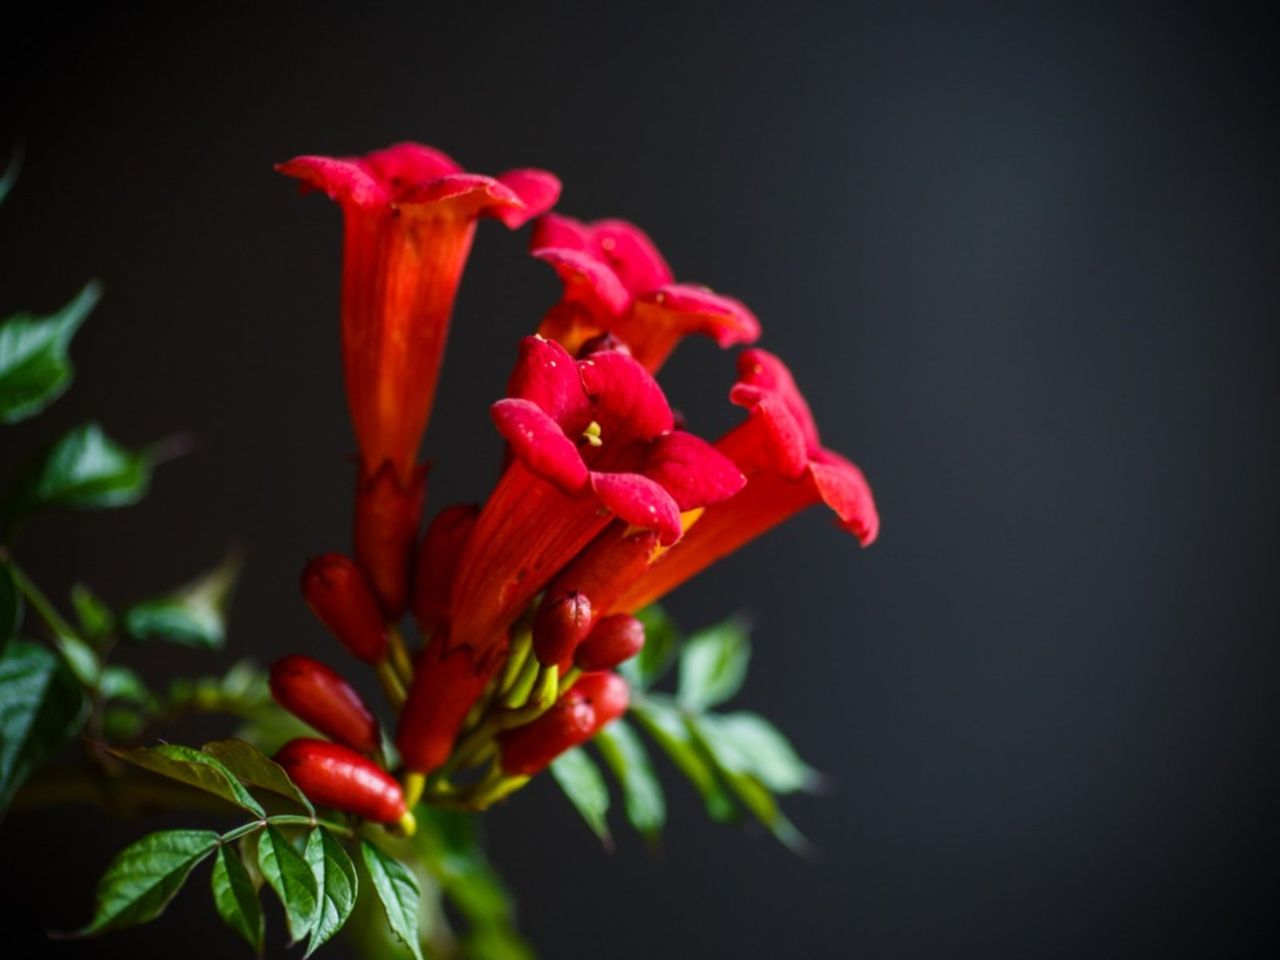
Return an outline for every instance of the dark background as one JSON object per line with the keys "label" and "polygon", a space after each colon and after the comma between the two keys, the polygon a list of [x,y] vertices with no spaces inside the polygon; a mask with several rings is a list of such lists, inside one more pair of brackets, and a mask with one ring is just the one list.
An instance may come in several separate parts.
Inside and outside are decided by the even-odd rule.
{"label": "dark background", "polygon": [[[239,541],[250,559],[233,618],[231,653],[267,660],[290,649],[337,655],[295,593],[302,558],[346,544],[351,473],[336,331],[340,215],[271,173],[271,163],[305,152],[354,153],[410,137],[441,146],[476,171],[540,164],[564,178],[563,212],[631,217],[650,231],[683,279],[708,283],[751,304],[813,401],[828,443],[865,466],[885,518],[881,543],[862,553],[815,510],[709,573],[669,604],[692,627],[745,607],[758,623],[752,675],[738,703],[774,718],[835,785],[832,795],[787,805],[822,857],[803,863],[769,839],[707,824],[689,787],[669,775],[671,815],[664,851],[653,858],[615,816],[622,849],[606,856],[549,782],[539,782],[488,819],[493,855],[521,897],[522,925],[548,957],[1272,956],[1277,947],[1277,390],[1277,106],[1273,39],[1247,8],[915,5],[668,6],[654,3],[537,10],[419,3],[393,9],[314,5],[234,17],[228,8],[87,12],[43,6],[37,24],[4,29],[0,126],[27,142],[26,169],[0,214],[0,310],[56,308],[95,275],[107,296],[75,343],[76,387],[40,421],[5,432],[3,470],[55,431],[93,415],[131,444],[189,429],[197,450],[161,471],[145,506],[115,513],[51,518],[30,531],[20,554],[55,589],[83,576],[121,604],[186,579]],[[436,460],[431,505],[474,497],[492,478],[499,450],[485,408],[500,393],[515,345],[557,295],[551,272],[523,255],[525,238],[485,224],[465,280],[427,454]],[[98,870],[143,827],[85,810],[9,817],[0,836],[7,956],[36,949],[39,931],[83,923]],[[237,956],[242,947],[207,906],[202,872],[161,922],[93,944],[51,944],[47,956]],[[701,342],[682,349],[663,375],[673,401],[710,435],[730,422],[731,361]],[[148,663],[153,671],[212,669],[209,657],[167,651]],[[280,952],[280,919],[271,916],[271,954]]]}

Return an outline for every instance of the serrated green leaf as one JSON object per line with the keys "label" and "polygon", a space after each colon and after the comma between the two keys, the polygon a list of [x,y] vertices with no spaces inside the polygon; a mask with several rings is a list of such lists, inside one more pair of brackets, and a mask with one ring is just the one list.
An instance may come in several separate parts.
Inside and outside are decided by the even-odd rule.
{"label": "serrated green leaf", "polygon": [[386,915],[391,930],[401,942],[407,946],[417,960],[423,960],[419,929],[419,919],[421,894],[417,880],[405,866],[385,853],[368,841],[361,841],[362,858]]}
{"label": "serrated green leaf", "polygon": [[775,792],[784,794],[799,791],[817,791],[822,785],[822,775],[801,759],[785,736],[763,717],[751,712],[736,712],[727,714],[710,714],[703,718],[704,731],[715,742],[719,756],[727,758],[732,753],[731,766],[751,773],[765,786]]}
{"label": "serrated green leaf", "polygon": [[44,646],[16,639],[0,655],[0,818],[18,787],[38,768],[55,755],[82,727],[87,711],[87,703],[80,685],[65,664]]}
{"label": "serrated green leaf", "polygon": [[92,422],[71,430],[43,452],[22,471],[5,505],[4,515],[8,521],[40,510],[57,508],[96,509],[123,506],[135,503],[145,495],[151,475],[151,459],[145,452],[130,451],[107,437],[98,424]]}
{"label": "serrated green leaf", "polygon": [[316,913],[311,928],[311,934],[304,960],[342,928],[353,910],[358,892],[358,881],[355,867],[346,851],[327,829],[319,826],[308,835],[305,857],[315,877],[318,894]]}
{"label": "serrated green leaf", "polygon": [[716,774],[711,762],[689,731],[678,709],[651,698],[632,705],[631,712],[654,740],[697,790],[710,817],[719,822],[727,822],[737,817],[738,809]]}
{"label": "serrated green leaf", "polygon": [[645,643],[639,654],[619,666],[618,670],[634,689],[642,691],[656,683],[667,671],[674,659],[679,645],[679,629],[659,605],[653,604],[638,612],[636,616],[645,627]]}
{"label": "serrated green leaf", "polygon": [[246,940],[258,955],[262,954],[265,930],[265,919],[254,883],[246,867],[231,847],[222,844],[218,849],[211,876],[211,889],[217,911],[223,920],[236,932]]}
{"label": "serrated green leaf", "polygon": [[184,783],[215,795],[260,817],[265,817],[265,811],[229,769],[214,757],[185,746],[165,744],[160,746],[125,749],[109,748],[109,752],[121,759],[158,774]]}
{"label": "serrated green leaf", "polygon": [[307,935],[315,918],[319,896],[315,877],[308,863],[277,828],[269,825],[259,836],[258,863],[263,876],[283,905],[292,943],[296,943]]}
{"label": "serrated green leaf", "polygon": [[691,710],[705,710],[727,700],[737,693],[745,679],[750,655],[750,648],[746,626],[738,620],[731,620],[692,635],[685,643],[680,656],[677,698],[681,706]]}
{"label": "serrated green leaf", "polygon": [[609,806],[608,790],[600,770],[582,748],[574,748],[558,756],[550,766],[551,773],[559,786],[595,834],[607,845],[612,843],[606,817]]}
{"label": "serrated green leaf", "polygon": [[100,285],[91,282],[68,304],[52,315],[40,317],[25,313],[15,315],[0,323],[0,423],[13,423],[33,416],[47,407],[69,387],[74,372],[67,351],[72,337],[99,299]]}
{"label": "serrated green leaf", "polygon": [[83,583],[77,583],[71,589],[70,598],[83,634],[91,640],[98,642],[107,637],[115,627],[114,615],[110,608]]}
{"label": "serrated green leaf", "polygon": [[227,739],[205,744],[202,751],[217,759],[236,777],[243,783],[262,788],[292,801],[305,809],[309,814],[314,815],[314,808],[308,799],[293,782],[283,768],[251,744],[239,739]]}
{"label": "serrated green leaf", "polygon": [[204,649],[220,649],[225,642],[227,606],[241,567],[239,557],[230,553],[218,566],[168,595],[139,603],[129,609],[124,615],[124,627],[129,636],[138,641],[161,640]]}
{"label": "serrated green leaf", "polygon": [[596,734],[594,742],[622,787],[625,809],[628,819],[638,832],[652,843],[659,837],[666,818],[666,807],[661,785],[653,769],[646,751],[638,736],[624,720],[618,718]]}
{"label": "serrated green leaf", "polygon": [[812,850],[810,844],[781,811],[774,796],[752,771],[750,761],[742,756],[737,746],[719,735],[713,721],[709,724],[707,716],[686,716],[686,724],[700,746],[704,749],[727,786],[744,806],[787,847],[797,854],[806,855]]}
{"label": "serrated green leaf", "polygon": [[21,595],[7,565],[0,563],[0,656],[10,642],[15,639],[21,626],[23,611]]}
{"label": "serrated green leaf", "polygon": [[193,868],[215,850],[219,843],[219,834],[205,830],[170,830],[151,834],[128,847],[113,860],[98,885],[94,919],[79,935],[89,935],[148,922],[159,916],[183,884]]}

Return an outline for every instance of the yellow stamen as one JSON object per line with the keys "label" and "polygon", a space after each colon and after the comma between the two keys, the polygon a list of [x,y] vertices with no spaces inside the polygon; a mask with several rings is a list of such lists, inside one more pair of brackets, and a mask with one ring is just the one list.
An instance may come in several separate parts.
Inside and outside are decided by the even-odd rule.
{"label": "yellow stamen", "polygon": [[599,447],[603,445],[602,434],[602,429],[600,425],[597,421],[591,421],[584,431],[582,435],[589,445],[593,447]]}

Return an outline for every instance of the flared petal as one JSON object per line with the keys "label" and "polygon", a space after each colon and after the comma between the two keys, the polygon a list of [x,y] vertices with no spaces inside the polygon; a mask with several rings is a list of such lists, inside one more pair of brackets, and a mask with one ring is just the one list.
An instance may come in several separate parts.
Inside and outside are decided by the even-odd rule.
{"label": "flared petal", "polygon": [[733,461],[702,439],[683,431],[673,431],[658,438],[649,446],[642,471],[644,475],[657,482],[672,496],[681,512],[720,502],[740,492],[747,479]]}
{"label": "flared petal", "polygon": [[870,487],[860,469],[839,454],[823,449],[816,453],[809,467],[813,483],[823,502],[833,510],[841,527],[856,536],[864,548],[874,542],[878,534],[880,522],[878,513]]}
{"label": "flared petal", "polygon": [[499,432],[509,443],[512,454],[523,462],[536,475],[551,482],[564,492],[571,494],[579,492],[587,481],[587,468],[574,442],[568,439],[559,424],[532,401],[507,397],[491,406],[491,416]]}
{"label": "flared petal", "polygon": [[672,496],[656,482],[640,474],[632,473],[593,473],[589,476],[592,487],[606,508],[625,522],[639,528],[655,530],[662,544],[670,544],[679,539],[681,533],[680,510]]}
{"label": "flared petal", "polygon": [[635,356],[650,370],[658,370],[681,339],[692,334],[707,335],[723,348],[756,341],[762,330],[754,314],[738,300],[693,285],[669,284],[637,296],[629,313],[618,321],[613,329],[628,345]]}

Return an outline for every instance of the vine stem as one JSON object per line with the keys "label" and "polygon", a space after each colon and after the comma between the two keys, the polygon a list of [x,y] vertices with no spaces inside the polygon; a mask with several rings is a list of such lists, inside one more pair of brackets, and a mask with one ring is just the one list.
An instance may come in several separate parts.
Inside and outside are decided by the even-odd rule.
{"label": "vine stem", "polygon": [[230,843],[244,836],[271,825],[287,826],[291,825],[315,827],[322,827],[332,832],[350,839],[356,838],[356,832],[349,827],[306,815],[276,815],[253,821],[233,829],[222,835],[220,839],[222,843]]}
{"label": "vine stem", "polygon": [[52,603],[16,562],[11,555],[6,553],[0,559],[9,569],[15,584],[33,609],[56,636],[80,639],[78,634],[59,613]]}

